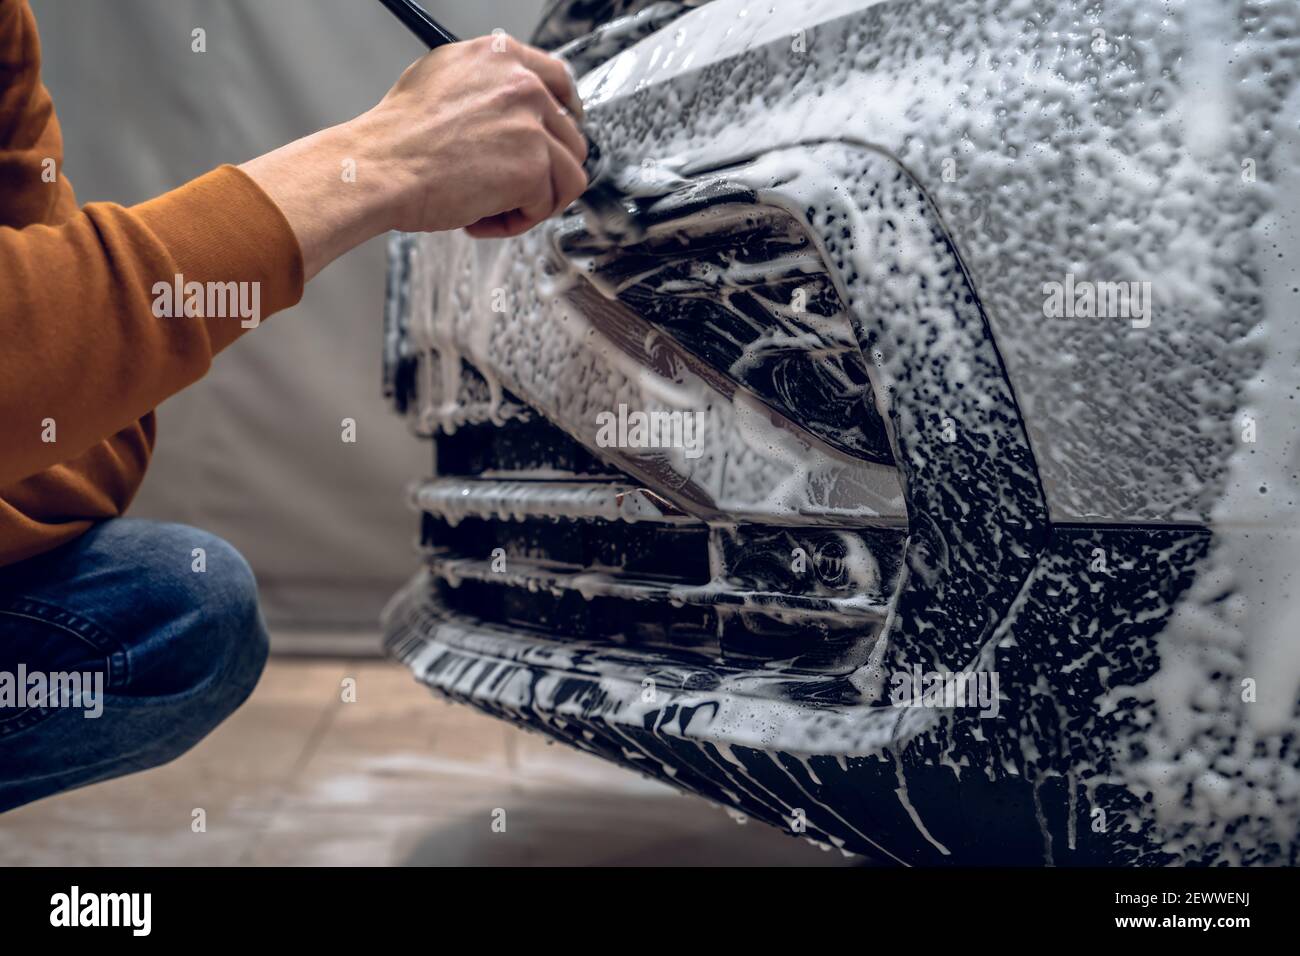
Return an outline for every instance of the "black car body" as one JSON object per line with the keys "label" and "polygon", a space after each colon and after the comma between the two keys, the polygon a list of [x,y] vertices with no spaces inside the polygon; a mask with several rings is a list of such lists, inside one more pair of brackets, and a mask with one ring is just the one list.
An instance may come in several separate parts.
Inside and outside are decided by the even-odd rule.
{"label": "black car body", "polygon": [[811,839],[901,864],[1296,863],[1300,770],[1292,584],[1296,557],[1297,213],[1300,148],[1296,4],[1281,2],[819,0],[759,5],[717,0],[709,4],[573,2],[552,5],[537,41],[566,49],[579,74],[589,123],[636,227],[619,231],[578,209],[518,240],[476,244],[462,236],[398,236],[392,242],[386,375],[393,401],[436,446],[434,474],[411,492],[422,521],[423,567],[385,613],[388,648],[433,690]]}

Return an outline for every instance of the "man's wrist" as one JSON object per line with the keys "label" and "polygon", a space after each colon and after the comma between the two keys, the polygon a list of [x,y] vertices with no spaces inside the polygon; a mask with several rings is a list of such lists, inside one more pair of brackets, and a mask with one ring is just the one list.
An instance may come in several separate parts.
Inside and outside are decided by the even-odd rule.
{"label": "man's wrist", "polygon": [[369,238],[396,228],[402,201],[402,184],[388,157],[383,154],[384,134],[384,120],[375,108],[345,123],[321,132],[331,141],[327,149],[334,152],[345,184],[355,187],[354,212],[358,227],[368,233]]}
{"label": "man's wrist", "polygon": [[368,113],[354,120],[318,132],[241,165],[241,169],[255,181],[279,207],[292,227],[303,253],[305,278],[310,279],[329,263],[356,246],[392,228],[398,201],[395,186],[368,152],[371,144]]}

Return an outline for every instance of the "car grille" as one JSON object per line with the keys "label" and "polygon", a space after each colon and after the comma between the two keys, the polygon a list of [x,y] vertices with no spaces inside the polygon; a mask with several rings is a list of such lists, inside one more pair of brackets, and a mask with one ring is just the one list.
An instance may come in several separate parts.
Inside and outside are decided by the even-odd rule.
{"label": "car grille", "polygon": [[558,429],[536,416],[526,415],[503,424],[473,424],[436,437],[438,476],[414,486],[410,500],[421,515],[421,547],[439,603],[457,614],[555,639],[669,653],[683,662],[747,668],[772,665],[789,672],[824,672],[857,665],[882,625],[903,549],[902,529],[847,529],[742,525],[712,527],[679,511],[657,493],[610,469]]}
{"label": "car grille", "polygon": [[[445,334],[430,316],[453,314],[486,290],[454,265],[443,266],[439,282],[422,285],[417,271],[447,258],[417,237],[399,236],[391,248],[384,380],[394,403],[435,446],[436,472],[411,490],[410,502],[421,515],[421,545],[433,602],[451,615],[560,642],[668,656],[688,664],[807,675],[845,674],[865,664],[885,624],[901,575],[908,530],[894,455],[860,347],[823,252],[795,213],[761,201],[754,188],[722,172],[639,206],[644,233],[630,244],[592,233],[577,214],[557,224],[548,255],[587,278],[566,291],[575,309],[620,357],[608,369],[622,369],[627,361],[670,384],[691,376],[706,385],[713,411],[745,407],[746,445],[734,442],[739,419],[721,417],[706,452],[716,460],[695,463],[595,446],[584,418],[566,417],[567,388],[534,379],[526,401],[463,355],[442,351]],[[766,441],[785,441],[777,468],[751,470]],[[572,390],[619,375],[596,367],[574,380]]]}

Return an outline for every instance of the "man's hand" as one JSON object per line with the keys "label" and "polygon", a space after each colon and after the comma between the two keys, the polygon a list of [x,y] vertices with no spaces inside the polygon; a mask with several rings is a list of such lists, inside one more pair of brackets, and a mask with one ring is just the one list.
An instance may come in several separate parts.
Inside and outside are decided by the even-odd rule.
{"label": "man's hand", "polygon": [[506,36],[496,36],[441,47],[410,66],[378,105],[354,120],[303,139],[240,166],[282,208],[302,246],[307,279],[358,243],[388,230],[437,231],[466,227],[476,238],[519,235],[569,205],[585,191],[586,140],[574,119],[582,110],[569,70],[561,61]]}
{"label": "man's hand", "polygon": [[374,147],[373,162],[386,168],[400,187],[394,227],[409,231],[436,231],[468,226],[475,236],[518,235],[566,207],[585,190],[586,141],[572,117],[582,109],[567,68],[560,60],[504,36],[484,38],[439,49],[410,66],[382,102],[362,120]]}

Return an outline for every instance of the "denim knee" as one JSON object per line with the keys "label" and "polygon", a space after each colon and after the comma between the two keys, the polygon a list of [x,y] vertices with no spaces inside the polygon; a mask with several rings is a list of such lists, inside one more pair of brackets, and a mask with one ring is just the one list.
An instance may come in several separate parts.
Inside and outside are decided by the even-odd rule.
{"label": "denim knee", "polygon": [[[211,533],[181,525],[115,518],[96,526],[76,541],[0,573],[0,600],[24,609],[17,619],[29,633],[24,662],[40,666],[46,646],[50,663],[65,658],[91,664],[96,653],[100,671],[106,673],[101,712],[90,722],[66,708],[0,739],[0,811],[63,790],[163,764],[184,753],[232,714],[252,693],[268,657],[268,639],[258,604],[256,583],[250,567],[234,547]],[[72,642],[74,654],[57,645]]]}
{"label": "denim knee", "polygon": [[255,577],[245,558],[230,544],[211,532],[176,524],[134,521],[129,540],[103,543],[118,548],[118,559],[129,562],[133,573],[128,583],[132,605],[115,624],[126,634],[132,674],[128,695],[169,695],[195,692],[213,683],[217,698],[233,698],[232,710],[248,696],[261,673],[267,656],[268,640],[259,607]]}
{"label": "denim knee", "polygon": [[[243,704],[255,689],[268,657],[269,642],[258,604],[256,580],[247,562],[232,545],[212,533],[180,525],[164,525],[153,529],[149,537],[154,546],[147,576],[156,590],[150,598],[152,618],[163,622],[148,655],[140,655],[140,664],[128,691],[135,702],[156,713],[169,712],[167,725],[158,727],[149,747],[141,756],[141,769],[169,762],[192,748]],[[187,562],[177,562],[178,554],[187,557]]]}

